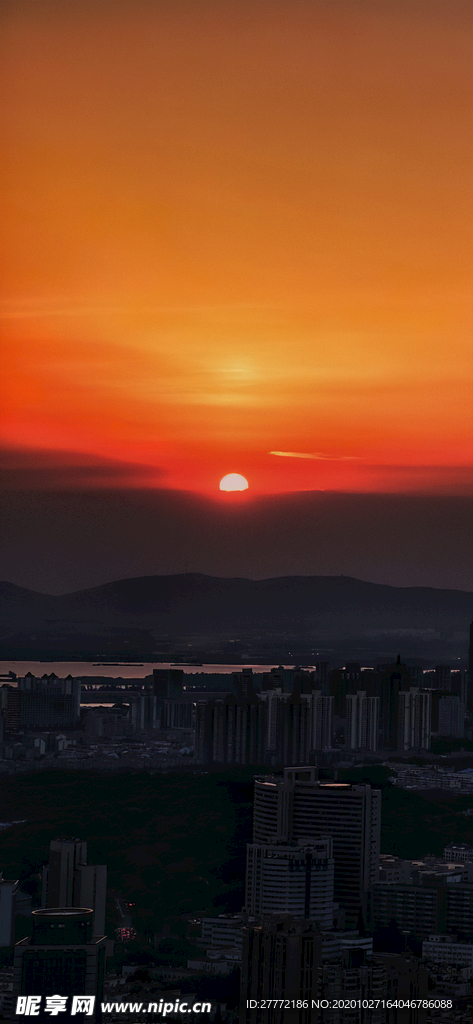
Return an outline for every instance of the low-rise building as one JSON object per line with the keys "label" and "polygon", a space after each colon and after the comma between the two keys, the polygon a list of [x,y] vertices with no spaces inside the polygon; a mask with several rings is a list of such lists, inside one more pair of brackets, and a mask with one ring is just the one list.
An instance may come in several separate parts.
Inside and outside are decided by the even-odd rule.
{"label": "low-rise building", "polygon": [[348,950],[360,950],[367,956],[371,956],[373,951],[373,939],[371,935],[360,935],[358,930],[352,930],[346,931],[334,929],[330,931],[321,931],[322,942],[321,959],[323,963],[338,959]]}
{"label": "low-rise building", "polygon": [[473,943],[464,943],[458,941],[456,935],[434,934],[429,936],[428,940],[423,941],[422,946],[422,959],[444,964],[451,964],[464,967],[473,968]]}
{"label": "low-rise building", "polygon": [[13,968],[2,968],[0,971],[0,1016],[6,1019],[11,1019],[13,1015]]}
{"label": "low-rise building", "polygon": [[371,887],[367,901],[367,925],[373,930],[380,927],[388,927],[393,919],[401,931],[411,932],[420,939],[427,940],[430,934],[458,934],[468,942],[473,941],[473,884],[463,883],[461,879],[452,883],[451,877],[434,872],[424,872],[415,884],[387,884],[381,881]]}
{"label": "low-rise building", "polygon": [[[428,998],[428,972],[417,959],[396,954],[378,954],[368,959],[362,952],[347,950],[338,961],[319,967],[317,994],[322,1004],[318,1010],[312,1011],[312,1020],[322,1024],[345,1024],[349,1020],[351,1024],[364,1024],[368,1017],[370,1024],[427,1024],[427,1010],[421,1005],[412,1005],[411,1001],[420,1002]],[[394,1003],[401,1000],[410,1004],[404,1008],[385,1006],[388,1000]],[[367,1002],[373,1003],[367,1012],[366,1006]]]}
{"label": "low-rise building", "polygon": [[202,917],[202,938],[200,944],[204,945],[208,948],[213,950],[233,947],[241,950],[243,941],[243,928],[248,919],[247,914],[222,914],[215,917]]}
{"label": "low-rise building", "polygon": [[187,961],[187,966],[189,970],[215,975],[227,975],[241,965],[241,948],[231,950],[218,950],[208,951],[205,957],[194,958]]}
{"label": "low-rise building", "polygon": [[473,847],[463,843],[458,843],[452,842],[444,848],[443,856],[445,861],[473,864]]}

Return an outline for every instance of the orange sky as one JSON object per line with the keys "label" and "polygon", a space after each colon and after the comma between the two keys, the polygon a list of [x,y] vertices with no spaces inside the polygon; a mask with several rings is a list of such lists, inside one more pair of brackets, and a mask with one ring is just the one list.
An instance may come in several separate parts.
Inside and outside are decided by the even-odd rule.
{"label": "orange sky", "polygon": [[219,478],[230,471],[244,473],[253,493],[307,489],[464,493],[471,482],[472,436],[471,1],[295,0],[83,0],[79,3],[2,0],[6,76],[1,131],[9,156],[3,216],[2,421],[4,444],[21,468],[38,460],[53,466],[80,462],[108,467],[101,481],[217,492]]}

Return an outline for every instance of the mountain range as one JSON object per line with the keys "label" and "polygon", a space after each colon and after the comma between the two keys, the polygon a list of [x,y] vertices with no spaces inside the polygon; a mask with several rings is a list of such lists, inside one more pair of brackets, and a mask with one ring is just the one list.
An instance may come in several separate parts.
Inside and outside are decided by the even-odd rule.
{"label": "mountain range", "polygon": [[[220,578],[198,574],[148,576],[121,580],[59,596],[38,593],[9,583],[0,584],[3,657],[27,656],[63,645],[66,654],[70,649],[70,643],[80,651],[80,636],[91,638],[92,649],[98,637],[114,635],[138,650],[159,648],[159,638],[175,643],[200,638],[204,646],[217,638],[227,642],[249,639],[264,645],[265,639],[295,638],[299,645],[310,647],[319,641],[392,635],[413,639],[458,638],[465,650],[468,627],[473,617],[473,592],[418,587],[402,588],[371,583],[344,576],[301,576],[256,580],[237,578]],[[83,653],[89,652],[90,644],[84,640]]]}

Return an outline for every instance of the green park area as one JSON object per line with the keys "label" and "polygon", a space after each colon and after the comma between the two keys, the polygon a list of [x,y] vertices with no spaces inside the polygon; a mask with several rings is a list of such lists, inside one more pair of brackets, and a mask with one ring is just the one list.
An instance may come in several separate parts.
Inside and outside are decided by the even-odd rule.
{"label": "green park area", "polygon": [[[109,891],[121,894],[130,904],[134,926],[145,942],[162,929],[163,922],[177,920],[192,913],[238,911],[242,906],[246,843],[251,840],[253,768],[205,774],[99,774],[57,772],[5,776],[0,784],[0,822],[25,821],[0,830],[0,866],[5,878],[19,878],[22,889],[33,894],[33,905],[40,905],[40,872],[48,857],[49,843],[52,838],[77,837],[88,841],[88,863],[107,863]],[[339,778],[370,782],[383,788],[381,850],[412,859],[427,853],[442,854],[444,845],[453,840],[473,844],[473,819],[460,814],[472,803],[471,797],[450,798],[438,794],[412,793],[398,788],[388,783],[389,770],[381,767],[339,773]],[[120,923],[114,900],[109,898],[108,934]]]}

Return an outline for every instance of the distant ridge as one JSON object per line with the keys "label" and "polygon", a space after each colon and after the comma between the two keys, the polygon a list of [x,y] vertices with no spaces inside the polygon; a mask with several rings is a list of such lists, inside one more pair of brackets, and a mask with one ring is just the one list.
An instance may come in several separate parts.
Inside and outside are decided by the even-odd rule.
{"label": "distant ridge", "polygon": [[175,575],[134,577],[59,596],[45,595],[6,582],[0,584],[0,609],[3,637],[13,631],[31,629],[92,630],[103,628],[129,628],[179,634],[220,632],[234,635],[240,630],[284,631],[294,633],[346,635],[375,630],[417,630],[466,631],[473,616],[473,592],[420,587],[403,588],[371,583],[346,576],[294,576],[255,580],[216,577],[192,573]]}

